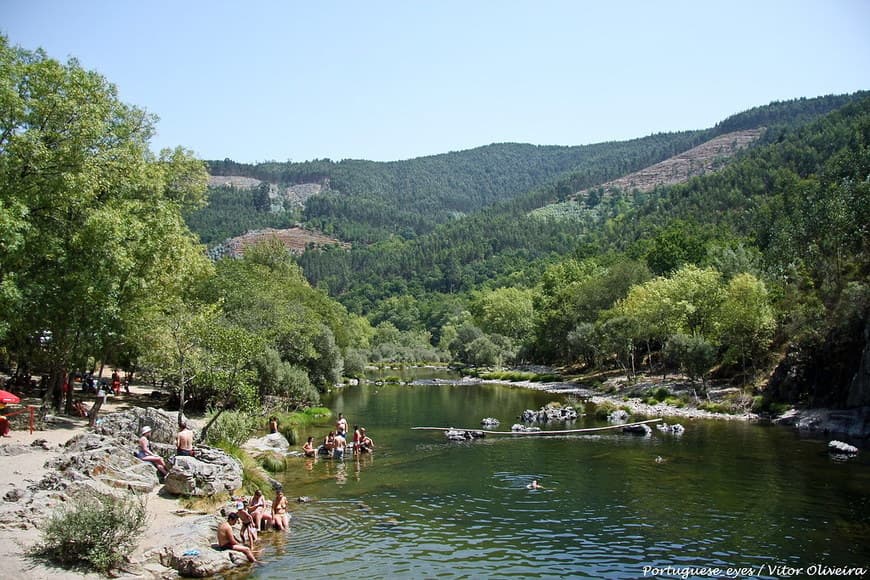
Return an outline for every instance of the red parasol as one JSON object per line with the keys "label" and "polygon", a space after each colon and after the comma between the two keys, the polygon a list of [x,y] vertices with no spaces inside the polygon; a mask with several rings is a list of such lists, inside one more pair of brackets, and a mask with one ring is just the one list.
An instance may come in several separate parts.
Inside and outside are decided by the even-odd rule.
{"label": "red parasol", "polygon": [[9,392],[4,390],[0,390],[0,404],[16,404],[20,403],[20,398],[17,396]]}

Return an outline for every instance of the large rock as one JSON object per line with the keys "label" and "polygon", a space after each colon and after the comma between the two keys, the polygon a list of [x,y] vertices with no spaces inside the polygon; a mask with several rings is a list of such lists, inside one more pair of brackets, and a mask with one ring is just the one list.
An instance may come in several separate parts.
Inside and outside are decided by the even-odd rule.
{"label": "large rock", "polygon": [[198,448],[196,457],[177,456],[174,460],[174,464],[164,481],[166,491],[172,494],[190,496],[207,496],[223,492],[231,492],[241,487],[242,483],[242,466],[237,460],[220,450],[207,447]]}
{"label": "large rock", "polygon": [[99,435],[95,433],[84,433],[66,442],[66,452],[48,465],[63,473],[65,478],[74,481],[90,478],[114,488],[123,489],[131,489],[140,493],[148,493],[159,485],[156,470],[152,464],[142,461],[134,456],[135,447],[128,439]]}
{"label": "large rock", "polygon": [[167,530],[164,545],[158,549],[145,554],[146,560],[156,558],[163,566],[177,570],[181,577],[209,577],[248,563],[246,558],[242,553],[233,551],[221,551],[216,549],[216,531],[222,517],[210,515],[188,519]]}
{"label": "large rock", "polygon": [[140,435],[142,427],[147,425],[152,428],[151,439],[152,443],[158,443],[175,445],[178,428],[177,412],[170,412],[154,407],[147,407],[141,408],[137,407],[131,409],[106,415],[97,421],[94,431],[99,434],[131,439],[135,443]]}
{"label": "large rock", "polygon": [[286,454],[289,450],[290,444],[284,435],[280,433],[271,433],[262,437],[250,439],[243,445],[243,449],[249,450],[258,453],[274,452],[282,454]]}

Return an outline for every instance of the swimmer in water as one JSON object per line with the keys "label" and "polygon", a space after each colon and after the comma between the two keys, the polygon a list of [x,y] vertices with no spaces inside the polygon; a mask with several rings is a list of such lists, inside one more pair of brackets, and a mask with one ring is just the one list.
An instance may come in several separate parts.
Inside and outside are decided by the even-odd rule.
{"label": "swimmer in water", "polygon": [[531,483],[526,486],[529,489],[541,489],[544,487],[539,484],[537,480],[533,480]]}

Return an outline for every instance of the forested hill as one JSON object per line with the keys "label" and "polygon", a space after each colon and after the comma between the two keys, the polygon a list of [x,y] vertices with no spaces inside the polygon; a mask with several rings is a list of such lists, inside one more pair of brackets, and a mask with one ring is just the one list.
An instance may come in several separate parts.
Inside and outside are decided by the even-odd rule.
{"label": "forested hill", "polygon": [[268,163],[245,165],[227,161],[208,161],[210,174],[246,176],[281,185],[316,182],[328,185],[322,193],[307,200],[302,218],[307,226],[346,241],[370,243],[398,234],[407,239],[431,231],[435,226],[475,212],[497,202],[511,199],[579,167],[597,168],[604,175],[616,176],[656,162],[696,145],[704,139],[704,131],[655,135],[627,142],[570,147],[507,143],[490,145],[470,150],[394,162],[375,162],[359,160],[330,161],[322,160],[300,163]]}

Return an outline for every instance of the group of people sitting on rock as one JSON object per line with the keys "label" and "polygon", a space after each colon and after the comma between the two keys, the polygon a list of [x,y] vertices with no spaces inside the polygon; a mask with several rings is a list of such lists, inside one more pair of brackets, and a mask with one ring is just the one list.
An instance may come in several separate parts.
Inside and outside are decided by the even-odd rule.
{"label": "group of people sitting on rock", "polygon": [[302,449],[305,457],[315,457],[320,455],[342,460],[347,448],[350,447],[354,455],[373,452],[375,447],[372,439],[367,434],[365,428],[355,424],[352,438],[352,442],[348,443],[347,437],[348,429],[348,423],[343,414],[339,412],[335,430],[328,433],[319,449],[314,447],[314,438],[309,436]]}
{"label": "group of people sitting on rock", "polygon": [[[287,500],[281,489],[277,490],[275,498],[269,507],[262,493],[258,488],[249,500],[245,498],[237,498],[235,505],[235,510],[228,513],[226,522],[222,522],[217,528],[217,542],[219,550],[232,550],[244,554],[251,563],[257,563],[255,544],[259,538],[259,532],[270,529],[285,531],[289,530],[289,520],[290,516],[287,510]],[[236,523],[242,523],[238,537],[234,534]]]}

